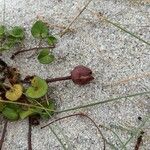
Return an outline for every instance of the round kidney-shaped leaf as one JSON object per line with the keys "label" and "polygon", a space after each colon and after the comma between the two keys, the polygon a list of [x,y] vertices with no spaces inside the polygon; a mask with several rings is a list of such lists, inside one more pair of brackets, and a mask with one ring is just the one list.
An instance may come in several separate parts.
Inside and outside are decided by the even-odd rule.
{"label": "round kidney-shaped leaf", "polygon": [[25,111],[26,110],[19,112],[19,115],[22,120],[26,118],[35,113],[35,110],[31,108],[27,108],[29,109]]}
{"label": "round kidney-shaped leaf", "polygon": [[23,28],[22,28],[18,26],[14,27],[10,32],[9,30],[9,34],[13,37],[18,38],[23,38],[24,36],[24,32]]}
{"label": "round kidney-shaped leaf", "polygon": [[11,89],[6,92],[5,97],[9,100],[13,101],[17,101],[21,96],[23,92],[23,88],[22,85],[18,84],[14,84],[11,88]]}
{"label": "round kidney-shaped leaf", "polygon": [[14,120],[18,120],[19,115],[18,114],[14,109],[7,107],[5,107],[2,112],[3,116],[9,120],[16,121]]}
{"label": "round kidney-shaped leaf", "polygon": [[38,56],[38,61],[42,64],[47,64],[52,63],[55,59],[54,55],[53,54],[49,54],[49,50],[48,49],[44,49],[43,52],[42,50]]}
{"label": "round kidney-shaped leaf", "polygon": [[57,40],[54,36],[50,35],[52,36],[48,36],[47,39],[47,43],[50,45],[54,45],[57,41]]}
{"label": "round kidney-shaped leaf", "polygon": [[32,27],[31,30],[32,36],[36,38],[46,38],[47,37],[49,32],[48,28],[46,24],[40,20],[36,22],[35,22]]}
{"label": "round kidney-shaped leaf", "polygon": [[41,77],[35,76],[32,80],[31,82],[32,86],[27,89],[26,94],[27,97],[34,98],[36,99],[42,97],[47,93],[48,87],[48,86],[45,80],[40,78]]}

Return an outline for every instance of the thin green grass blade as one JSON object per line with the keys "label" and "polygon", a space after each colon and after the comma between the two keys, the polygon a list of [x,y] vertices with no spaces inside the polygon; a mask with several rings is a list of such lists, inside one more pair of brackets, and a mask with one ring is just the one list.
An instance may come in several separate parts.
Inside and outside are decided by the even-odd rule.
{"label": "thin green grass blade", "polygon": [[[56,137],[57,139],[60,143],[64,150],[68,150],[70,148],[66,148],[62,141],[61,140],[51,126],[49,126],[49,127],[52,132]],[[67,143],[69,147],[71,147],[68,140],[67,139],[67,138],[58,125],[55,125],[55,127],[57,127],[61,132]],[[34,100],[38,105],[42,107],[49,116],[52,117],[48,111],[42,104],[35,100]]]}
{"label": "thin green grass blade", "polygon": [[51,131],[55,136],[59,142],[62,146],[64,150],[68,150],[63,143],[56,133],[50,125],[49,127]]}
{"label": "thin green grass blade", "polygon": [[126,29],[122,27],[118,24],[111,21],[106,18],[104,18],[105,21],[120,29],[125,32],[129,34],[133,37],[137,39],[150,46],[150,42],[145,41],[145,40],[131,32]]}
{"label": "thin green grass blade", "polygon": [[51,111],[56,113],[60,113],[65,112],[76,110],[83,108],[90,107],[98,105],[100,105],[111,102],[120,100],[126,98],[134,97],[139,96],[150,94],[150,91],[148,91],[146,92],[136,93],[134,94],[123,96],[109,99],[104,101],[96,102],[85,105],[83,105],[75,107],[68,109],[57,111],[46,108],[45,108],[35,105],[23,103],[10,101],[2,100],[0,98],[0,102],[5,103],[15,104],[25,106],[37,108],[44,110]]}
{"label": "thin green grass blade", "polygon": [[134,132],[132,131],[131,130],[126,128],[119,125],[116,125],[110,124],[110,127],[116,129],[117,129],[128,132],[128,134],[132,134]]}
{"label": "thin green grass blade", "polygon": [[96,102],[85,105],[83,105],[75,107],[68,109],[57,111],[57,113],[67,112],[70,111],[77,110],[83,108],[92,107],[93,106],[105,104],[111,102],[117,101],[125,98],[129,98],[143,95],[150,94],[150,91],[146,92],[143,92],[129,95],[123,96],[118,97],[110,99],[104,101]]}

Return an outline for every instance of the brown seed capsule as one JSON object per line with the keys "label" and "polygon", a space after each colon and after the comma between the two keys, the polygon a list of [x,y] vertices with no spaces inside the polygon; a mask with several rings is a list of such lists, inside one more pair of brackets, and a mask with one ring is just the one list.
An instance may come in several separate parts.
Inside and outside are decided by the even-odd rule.
{"label": "brown seed capsule", "polygon": [[88,68],[84,66],[80,65],[78,66],[76,66],[71,72],[71,78],[74,83],[80,85],[84,85],[89,83],[90,81],[94,79],[94,77],[92,75],[92,71]]}

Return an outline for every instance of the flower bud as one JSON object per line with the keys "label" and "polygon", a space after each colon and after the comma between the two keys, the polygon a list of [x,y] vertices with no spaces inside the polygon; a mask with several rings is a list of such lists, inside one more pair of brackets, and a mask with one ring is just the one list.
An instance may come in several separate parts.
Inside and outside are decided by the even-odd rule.
{"label": "flower bud", "polygon": [[90,81],[94,79],[94,77],[92,75],[92,71],[88,68],[84,66],[80,65],[78,66],[76,66],[71,72],[71,78],[74,83],[80,85],[84,85],[89,83]]}

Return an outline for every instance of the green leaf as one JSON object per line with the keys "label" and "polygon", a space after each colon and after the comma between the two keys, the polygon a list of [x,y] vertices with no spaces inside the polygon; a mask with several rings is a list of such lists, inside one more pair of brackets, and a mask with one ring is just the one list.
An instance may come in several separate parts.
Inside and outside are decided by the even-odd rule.
{"label": "green leaf", "polygon": [[36,22],[35,22],[31,29],[32,36],[36,38],[46,38],[48,36],[49,30],[46,24],[40,20]]}
{"label": "green leaf", "polygon": [[3,38],[5,34],[5,26],[1,25],[0,28],[0,38]]}
{"label": "green leaf", "polygon": [[[56,110],[56,106],[54,100],[50,100],[48,101],[49,103],[48,105],[46,101],[43,105],[45,109],[46,108],[47,108],[51,110]],[[50,118],[54,113],[55,112],[51,111],[46,110],[48,111],[43,110],[42,113],[40,113],[41,118],[46,119]]]}
{"label": "green leaf", "polygon": [[36,99],[42,97],[47,93],[48,87],[48,86],[45,80],[40,78],[41,77],[36,76],[32,79],[31,84],[32,86],[28,88],[26,92],[26,96],[34,99],[35,98]]}
{"label": "green leaf", "polygon": [[49,50],[47,49],[45,49],[41,51],[38,56],[38,61],[42,64],[47,64],[52,63],[55,59],[54,55],[50,54],[49,55]]}
{"label": "green leaf", "polygon": [[2,45],[4,46],[0,47],[0,52],[1,52],[11,49],[7,46],[9,45]]}
{"label": "green leaf", "polygon": [[52,35],[47,37],[47,41],[49,45],[54,45],[57,41],[57,39],[53,36]]}
{"label": "green leaf", "polygon": [[13,28],[10,32],[9,30],[9,35],[13,36],[11,37],[20,38],[24,38],[24,32],[23,28],[19,27],[20,26],[17,26],[13,27]]}
{"label": "green leaf", "polygon": [[14,48],[15,42],[15,41],[11,39],[8,39],[2,44],[1,51],[10,50],[13,46]]}
{"label": "green leaf", "polygon": [[22,109],[19,105],[15,104],[7,104],[6,106],[14,110],[18,113],[21,111],[22,111]]}
{"label": "green leaf", "polygon": [[0,48],[0,51],[10,50],[12,48],[17,44],[20,44],[22,41],[22,39],[18,38],[10,37],[9,36],[5,42],[4,42]]}
{"label": "green leaf", "polygon": [[21,119],[23,120],[23,119],[27,118],[27,117],[32,115],[35,114],[35,109],[29,108],[29,109],[25,111],[21,111],[19,114]]}
{"label": "green leaf", "polygon": [[19,116],[17,112],[13,109],[8,107],[5,107],[2,112],[3,116],[9,120],[16,121],[14,120],[18,120]]}

